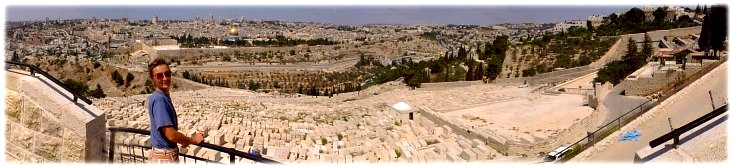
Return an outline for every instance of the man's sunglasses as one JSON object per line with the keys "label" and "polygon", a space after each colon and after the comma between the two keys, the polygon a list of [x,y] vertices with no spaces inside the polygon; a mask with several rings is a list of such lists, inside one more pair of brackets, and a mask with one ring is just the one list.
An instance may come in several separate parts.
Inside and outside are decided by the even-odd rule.
{"label": "man's sunglasses", "polygon": [[165,76],[165,77],[170,79],[172,75],[172,72],[171,71],[167,71],[162,73],[157,73],[154,75],[156,79],[157,78],[159,80],[163,80],[164,76]]}

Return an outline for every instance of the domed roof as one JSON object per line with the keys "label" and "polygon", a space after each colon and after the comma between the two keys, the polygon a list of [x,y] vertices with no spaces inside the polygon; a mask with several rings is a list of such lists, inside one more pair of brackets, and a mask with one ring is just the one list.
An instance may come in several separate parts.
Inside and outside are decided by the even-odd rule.
{"label": "domed roof", "polygon": [[404,102],[399,102],[395,104],[392,107],[397,110],[402,111],[408,111],[412,109],[412,107],[408,104]]}
{"label": "domed roof", "polygon": [[238,31],[236,27],[233,27],[228,30],[228,34],[234,36],[238,36]]}

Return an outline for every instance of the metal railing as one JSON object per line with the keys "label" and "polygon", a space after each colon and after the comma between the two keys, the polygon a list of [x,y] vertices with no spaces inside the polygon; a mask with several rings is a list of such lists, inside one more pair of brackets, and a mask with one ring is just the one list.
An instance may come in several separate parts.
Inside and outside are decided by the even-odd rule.
{"label": "metal railing", "polygon": [[[117,148],[124,147],[128,151],[118,153],[119,163],[147,163],[146,150],[150,150],[152,147],[145,144],[116,144],[116,134],[121,133],[130,133],[140,135],[150,135],[150,130],[145,130],[132,128],[112,127],[107,129],[110,131],[108,154],[108,163],[115,163],[115,156]],[[197,146],[219,152],[224,153],[229,155],[229,163],[233,164],[237,163],[237,158],[244,158],[258,163],[273,164],[281,164],[279,162],[257,155],[247,153],[230,148],[219,146],[204,142],[192,146]],[[192,159],[196,163],[200,161],[208,163],[223,164],[217,160],[212,160],[195,156],[188,155],[184,153],[179,153],[179,155],[185,159],[181,159],[183,164],[186,164],[188,159]],[[139,148],[139,154],[136,154],[135,148]]]}
{"label": "metal railing", "polygon": [[75,103],[78,99],[80,99],[84,102],[91,106],[92,102],[92,101],[86,97],[82,95],[79,95],[82,93],[77,93],[73,91],[66,86],[60,81],[46,72],[37,67],[37,66],[25,63],[12,61],[8,61],[6,60],[5,62],[7,67],[7,64],[11,64],[20,66],[27,67],[30,69],[31,76],[35,76],[35,72],[39,73],[50,80],[69,92],[73,95],[73,99]]}
{"label": "metal railing", "polygon": [[649,100],[627,112],[593,132],[569,146],[565,150],[561,151],[564,155],[557,163],[564,163],[583,151],[591,147],[598,142],[632,121],[657,105],[692,83],[717,67],[727,61],[727,57],[723,57],[718,61],[714,63],[683,79],[675,82],[669,87],[662,90],[662,95],[656,100]]}
{"label": "metal railing", "polygon": [[684,133],[691,130],[696,127],[726,112],[727,112],[728,108],[727,104],[723,106],[716,109],[711,112],[696,119],[678,128],[673,129],[671,132],[661,136],[649,142],[650,147],[653,148],[674,138],[674,144],[679,146],[679,136]]}

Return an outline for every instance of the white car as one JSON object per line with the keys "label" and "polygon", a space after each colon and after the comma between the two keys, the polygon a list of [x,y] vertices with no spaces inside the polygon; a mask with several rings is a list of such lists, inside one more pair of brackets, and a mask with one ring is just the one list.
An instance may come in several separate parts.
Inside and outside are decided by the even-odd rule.
{"label": "white car", "polygon": [[565,156],[565,154],[573,150],[574,149],[565,146],[561,146],[552,151],[547,154],[544,159],[545,162],[554,162],[561,159]]}

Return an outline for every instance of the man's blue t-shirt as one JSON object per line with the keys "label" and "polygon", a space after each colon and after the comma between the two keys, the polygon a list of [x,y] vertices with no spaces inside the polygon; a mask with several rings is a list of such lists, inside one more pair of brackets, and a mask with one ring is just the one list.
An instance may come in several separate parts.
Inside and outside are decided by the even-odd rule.
{"label": "man's blue t-shirt", "polygon": [[151,143],[154,148],[165,149],[177,148],[177,144],[165,138],[161,128],[164,126],[172,126],[178,131],[178,125],[176,112],[174,108],[170,98],[160,91],[156,90],[148,98],[148,103],[147,107],[150,120]]}

